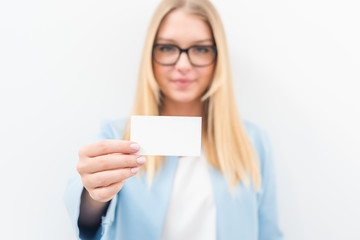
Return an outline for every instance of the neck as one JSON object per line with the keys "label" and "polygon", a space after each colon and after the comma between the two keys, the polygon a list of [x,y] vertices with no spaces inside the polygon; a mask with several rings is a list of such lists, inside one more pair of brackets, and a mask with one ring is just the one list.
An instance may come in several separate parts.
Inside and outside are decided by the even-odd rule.
{"label": "neck", "polygon": [[202,106],[203,104],[200,99],[196,101],[184,103],[175,102],[171,100],[167,99],[164,99],[162,107],[160,111],[160,115],[165,116],[202,116]]}

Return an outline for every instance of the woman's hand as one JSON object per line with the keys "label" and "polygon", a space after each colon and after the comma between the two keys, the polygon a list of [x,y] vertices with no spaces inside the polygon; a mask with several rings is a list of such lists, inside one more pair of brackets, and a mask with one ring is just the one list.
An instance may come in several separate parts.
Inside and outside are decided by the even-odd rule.
{"label": "woman's hand", "polygon": [[120,191],[124,184],[126,179],[134,175],[139,171],[138,167],[145,163],[145,158],[138,155],[132,155],[140,149],[139,145],[133,142],[122,140],[103,140],[83,147],[79,151],[79,161],[77,166],[77,170],[81,176],[82,181],[85,188],[92,199],[98,202],[104,203],[110,200]]}

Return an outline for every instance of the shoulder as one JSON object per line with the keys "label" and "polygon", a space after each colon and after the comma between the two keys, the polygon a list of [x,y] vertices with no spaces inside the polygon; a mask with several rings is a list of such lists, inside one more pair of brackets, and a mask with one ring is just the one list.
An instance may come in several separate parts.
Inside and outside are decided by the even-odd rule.
{"label": "shoulder", "polygon": [[269,147],[269,140],[268,133],[263,129],[250,121],[244,120],[243,122],[247,133],[252,143],[260,155],[263,151],[267,151]]}
{"label": "shoulder", "polygon": [[260,162],[260,171],[263,179],[266,179],[268,175],[272,175],[273,169],[273,163],[271,146],[268,134],[265,130],[255,124],[248,121],[243,121],[244,123],[245,128],[252,143],[258,155]]}
{"label": "shoulder", "polygon": [[100,130],[98,136],[98,140],[105,139],[121,139],[126,126],[126,124],[128,120],[128,118],[124,117],[123,118],[109,119],[102,119],[100,125]]}

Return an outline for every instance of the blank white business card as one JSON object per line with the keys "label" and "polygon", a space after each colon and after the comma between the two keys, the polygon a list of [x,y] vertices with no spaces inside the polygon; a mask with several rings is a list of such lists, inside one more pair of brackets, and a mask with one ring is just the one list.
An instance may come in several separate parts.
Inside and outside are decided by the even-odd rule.
{"label": "blank white business card", "polygon": [[137,142],[140,146],[140,151],[136,154],[145,155],[174,156],[200,156],[201,152],[201,126],[202,122],[201,117],[185,117],[163,116],[131,116],[131,132],[130,140]]}

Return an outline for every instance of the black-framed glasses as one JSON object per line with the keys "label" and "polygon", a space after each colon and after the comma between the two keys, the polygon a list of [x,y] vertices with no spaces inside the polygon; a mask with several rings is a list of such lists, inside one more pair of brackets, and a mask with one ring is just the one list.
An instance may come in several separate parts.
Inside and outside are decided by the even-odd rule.
{"label": "black-framed glasses", "polygon": [[158,64],[166,66],[171,66],[176,64],[179,59],[182,52],[185,52],[187,55],[190,63],[194,66],[198,67],[202,67],[207,66],[213,63],[216,57],[217,53],[216,46],[212,45],[195,45],[188,47],[190,48],[183,49],[176,45],[172,44],[154,44],[153,49],[153,58]]}

